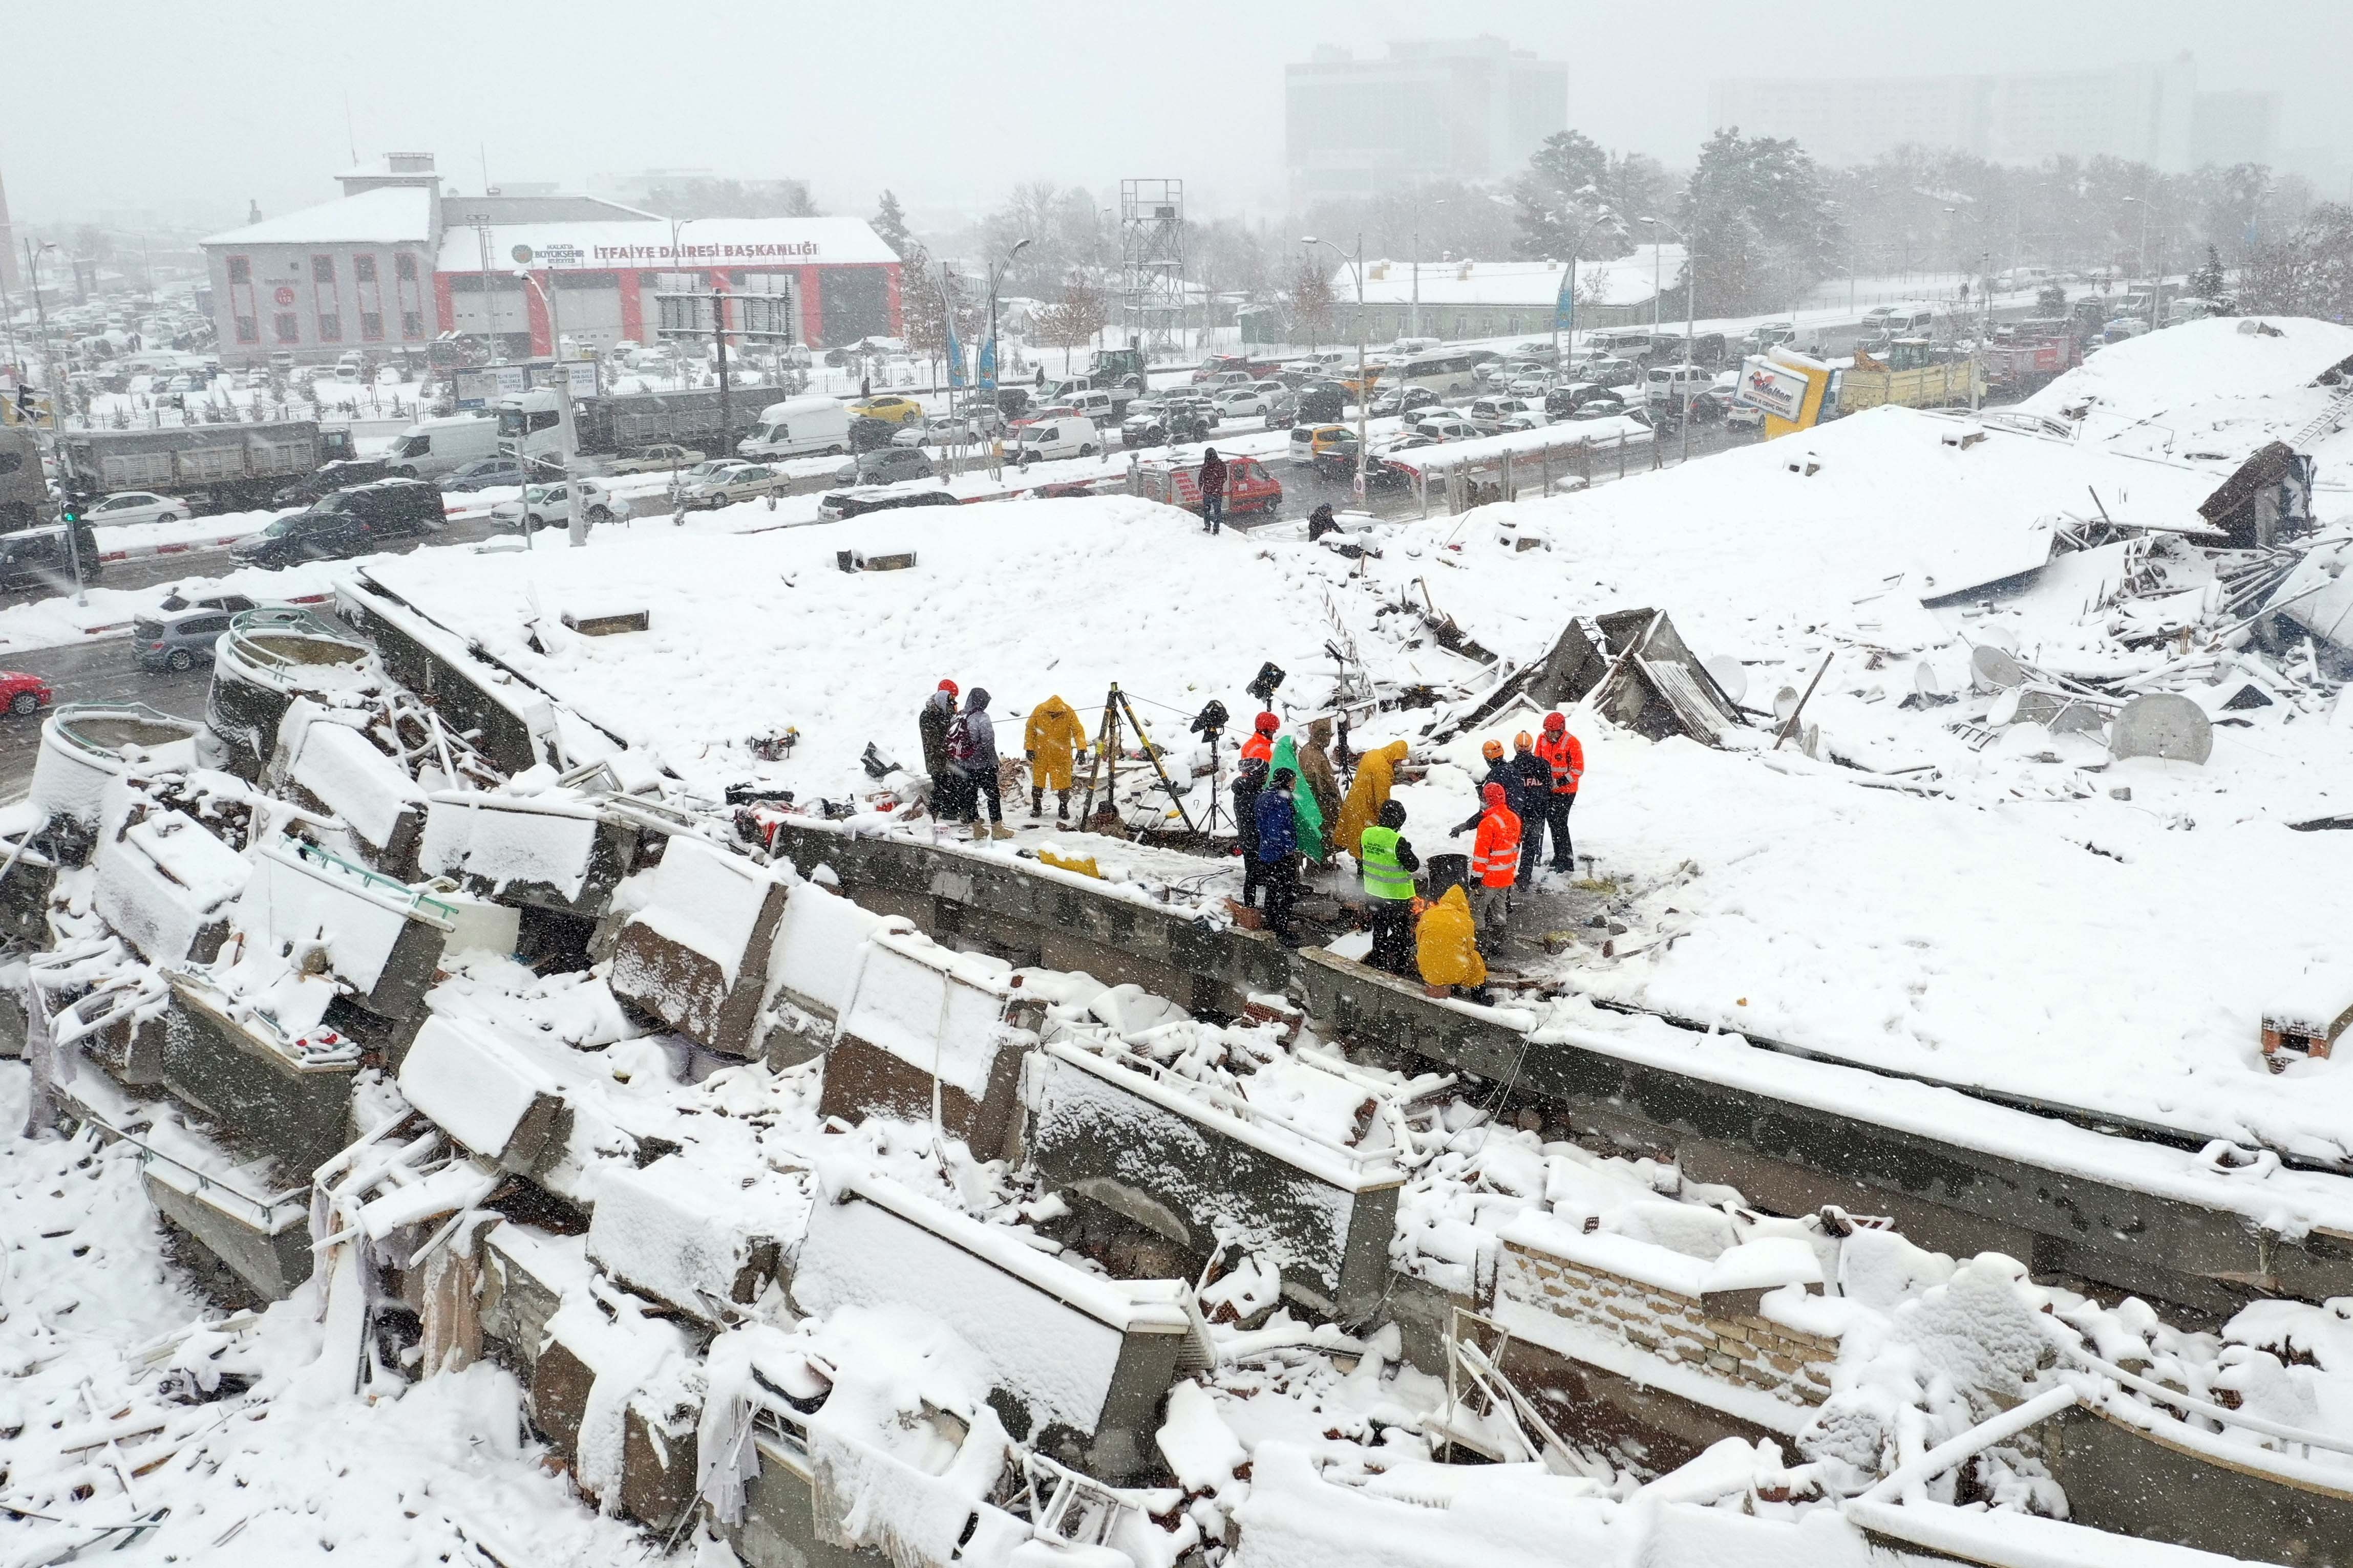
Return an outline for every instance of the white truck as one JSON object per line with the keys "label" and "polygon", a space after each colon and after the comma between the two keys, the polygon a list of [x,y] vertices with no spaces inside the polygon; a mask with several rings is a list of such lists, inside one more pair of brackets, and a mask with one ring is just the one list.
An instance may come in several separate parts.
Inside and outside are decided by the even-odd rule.
{"label": "white truck", "polygon": [[389,456],[389,472],[396,476],[426,479],[437,479],[470,462],[500,454],[500,433],[497,419],[478,416],[459,416],[421,420],[408,427],[396,441]]}
{"label": "white truck", "polygon": [[830,397],[805,395],[765,406],[752,434],[735,447],[739,457],[754,459],[771,459],[814,455],[842,455],[849,450],[849,411],[846,405]]}

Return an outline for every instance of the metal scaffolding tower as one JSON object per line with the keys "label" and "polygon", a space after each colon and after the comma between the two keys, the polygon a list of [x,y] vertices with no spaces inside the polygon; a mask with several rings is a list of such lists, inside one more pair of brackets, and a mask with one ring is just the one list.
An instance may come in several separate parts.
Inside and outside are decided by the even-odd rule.
{"label": "metal scaffolding tower", "polygon": [[1122,318],[1132,341],[1152,350],[1182,341],[1186,319],[1183,180],[1149,178],[1121,181]]}

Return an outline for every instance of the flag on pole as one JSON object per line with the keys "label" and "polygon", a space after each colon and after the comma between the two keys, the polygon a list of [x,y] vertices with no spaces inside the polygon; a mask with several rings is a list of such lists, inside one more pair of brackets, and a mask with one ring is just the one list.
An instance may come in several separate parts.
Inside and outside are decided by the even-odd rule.
{"label": "flag on pole", "polygon": [[1572,259],[1565,267],[1556,302],[1556,331],[1567,332],[1573,331],[1574,294],[1576,265]]}
{"label": "flag on pole", "polygon": [[984,342],[979,354],[978,370],[978,385],[985,390],[994,390],[997,386],[997,355],[996,340],[992,337]]}
{"label": "flag on pole", "polygon": [[960,344],[951,319],[946,326],[946,356],[950,389],[962,389],[965,384]]}

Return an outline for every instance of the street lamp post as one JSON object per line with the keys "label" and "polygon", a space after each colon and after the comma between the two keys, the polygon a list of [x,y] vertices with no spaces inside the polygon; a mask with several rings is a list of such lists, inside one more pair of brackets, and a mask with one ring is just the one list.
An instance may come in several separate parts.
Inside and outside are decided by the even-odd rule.
{"label": "street lamp post", "polygon": [[994,391],[998,378],[997,300],[1001,279],[1019,253],[1034,242],[1029,238],[1022,238],[1010,247],[1004,258],[990,268],[987,305],[988,334],[984,348],[987,367],[987,389]]}
{"label": "street lamp post", "polygon": [[1365,504],[1367,492],[1366,478],[1368,457],[1366,416],[1371,391],[1366,377],[1366,308],[1362,233],[1358,234],[1354,259],[1330,242],[1310,236],[1302,236],[1302,244],[1311,247],[1322,243],[1344,259],[1350,261],[1355,275],[1357,297],[1356,324],[1358,371],[1356,381],[1356,465],[1354,487],[1354,499],[1360,509]]}
{"label": "street lamp post", "polygon": [[[26,241],[28,256],[30,280],[47,371],[51,426],[56,445],[61,485],[72,485],[77,479],[67,470],[62,437],[62,419],[64,372],[51,339],[39,279],[39,259],[48,252],[58,248],[54,242],[43,242],[37,249],[29,238]],[[75,586],[75,600],[77,606],[87,606],[87,594],[79,556],[79,529],[75,522],[66,522],[64,530]]]}
{"label": "street lamp post", "polygon": [[[562,487],[569,542],[574,548],[586,546],[586,521],[581,515],[572,477],[571,453],[559,453],[564,471]],[[560,429],[568,435],[574,427],[568,377],[559,353],[555,357],[556,373],[552,388],[559,403]],[[561,349],[555,327],[555,308],[549,289],[533,278],[527,267],[517,267],[514,274],[532,290],[538,293],[550,318],[552,341]],[[519,448],[518,456],[525,456],[522,525],[527,549],[532,548],[532,531],[528,498],[531,480],[529,458]],[[528,416],[522,434],[528,436]]]}
{"label": "street lamp post", "polygon": [[2148,281],[2151,292],[2148,324],[2152,331],[2160,324],[2161,282],[2150,277],[2148,258],[2149,216],[2153,203],[2143,197],[2126,196],[2120,199],[2126,203],[2141,206],[2142,219],[2138,262],[2138,269],[2142,279]]}
{"label": "street lamp post", "polygon": [[[1686,247],[1683,281],[1687,306],[1686,335],[1679,378],[1682,384],[1682,461],[1690,458],[1691,391],[1694,362],[1690,359],[1695,341],[1695,308],[1696,279],[1694,248],[1688,235],[1656,217],[1641,217],[1638,222],[1672,234]],[[1658,248],[1654,238],[1654,311],[1653,338],[1655,342],[1658,317]],[[1796,327],[1793,311],[1792,331]]]}

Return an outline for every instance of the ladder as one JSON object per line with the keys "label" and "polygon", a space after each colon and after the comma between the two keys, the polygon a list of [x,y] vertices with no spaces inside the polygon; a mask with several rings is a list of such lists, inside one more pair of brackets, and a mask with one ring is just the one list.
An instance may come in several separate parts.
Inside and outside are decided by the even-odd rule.
{"label": "ladder", "polygon": [[2287,441],[2291,448],[2301,451],[2313,442],[2335,431],[2353,414],[2353,385],[2335,395],[2325,409]]}

